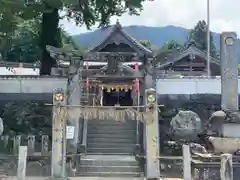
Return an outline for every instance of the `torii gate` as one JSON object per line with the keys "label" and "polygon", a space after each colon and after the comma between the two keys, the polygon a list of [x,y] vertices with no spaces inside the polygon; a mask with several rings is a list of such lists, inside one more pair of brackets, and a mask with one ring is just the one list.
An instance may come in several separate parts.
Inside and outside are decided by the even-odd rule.
{"label": "torii gate", "polygon": [[[70,119],[67,119],[72,123],[76,122],[76,117],[82,114],[86,117],[91,116],[95,116],[96,112],[104,111],[103,107],[93,107],[81,106],[79,100],[81,95],[79,89],[81,77],[81,72],[83,64],[83,60],[78,59],[79,62],[70,63],[69,71],[69,75],[68,86],[71,86],[71,84],[76,84],[77,91],[74,91],[68,88],[68,92],[64,92],[63,90],[59,89],[56,90],[53,95],[53,134],[52,143],[53,141],[52,150],[52,178],[65,178],[66,150],[66,122],[65,117],[69,114],[73,114]],[[158,148],[159,138],[158,134],[157,101],[157,97],[156,90],[151,88],[152,86],[151,84],[146,91],[145,95],[146,105],[142,106],[146,108],[145,112],[135,112],[132,108],[137,108],[141,106],[132,106],[129,110],[129,106],[123,108],[128,108],[124,112],[118,110],[113,113],[120,117],[122,113],[125,113],[131,116],[133,115],[137,115],[137,120],[145,121],[145,134],[146,138],[145,140],[146,144],[145,149],[146,153],[147,169],[147,175],[148,179],[156,178],[160,178],[158,155],[159,151]],[[71,140],[70,145],[76,145],[78,134],[76,130],[73,140]],[[93,56],[97,54],[88,54],[88,56]],[[54,48],[53,53],[56,52],[57,48]],[[73,110],[69,113],[69,107]],[[149,84],[149,79],[147,79],[147,83],[145,84]],[[115,107],[111,107],[112,109],[117,108]],[[51,49],[54,47],[47,47]],[[66,55],[69,52],[65,52]]]}

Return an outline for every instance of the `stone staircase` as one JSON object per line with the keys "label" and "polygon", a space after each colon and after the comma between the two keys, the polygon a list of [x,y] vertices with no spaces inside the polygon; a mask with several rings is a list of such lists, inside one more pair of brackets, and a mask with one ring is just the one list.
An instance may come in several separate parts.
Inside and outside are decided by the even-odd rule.
{"label": "stone staircase", "polygon": [[133,155],[134,153],[136,142],[136,121],[131,121],[125,122],[106,120],[107,121],[101,120],[90,120],[92,121],[88,121],[87,148],[87,153],[90,154],[105,154],[110,155],[112,154],[117,155]]}
{"label": "stone staircase", "polygon": [[88,120],[87,137],[87,155],[81,158],[80,168],[81,176],[114,177],[140,177],[140,169],[134,155],[136,144],[136,121],[116,122],[118,121]]}
{"label": "stone staircase", "polygon": [[83,157],[82,156],[81,161],[80,168],[78,172],[80,172],[79,176],[83,176],[102,177],[125,177],[127,178],[140,177],[140,169],[138,165],[138,162],[136,161],[134,156],[118,155],[87,155]]}

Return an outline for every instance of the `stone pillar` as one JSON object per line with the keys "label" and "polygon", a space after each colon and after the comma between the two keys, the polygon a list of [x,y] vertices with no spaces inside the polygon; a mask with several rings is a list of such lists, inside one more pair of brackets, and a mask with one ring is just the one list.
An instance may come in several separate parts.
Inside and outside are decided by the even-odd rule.
{"label": "stone pillar", "polygon": [[65,178],[65,174],[66,154],[66,123],[67,108],[63,106],[67,104],[66,103],[65,92],[61,89],[57,89],[53,94],[53,103],[52,132],[52,165],[51,178],[54,179],[60,179]]}
{"label": "stone pillar", "polygon": [[232,155],[230,154],[222,154],[221,157],[221,162],[220,175],[220,179],[223,180],[233,180],[233,170],[232,159]]}
{"label": "stone pillar", "polygon": [[28,147],[27,145],[28,149],[28,153],[27,151],[28,155],[33,155],[35,152],[35,136],[31,135],[29,135],[28,138]]}
{"label": "stone pillar", "polygon": [[[67,85],[67,105],[80,105],[81,101],[81,91],[82,75],[83,65],[83,61],[81,61],[77,64],[71,63],[69,67],[69,73]],[[79,110],[81,109],[74,107],[70,107],[69,106],[68,111],[67,125],[70,126],[74,127],[74,138],[72,139],[67,139],[67,152],[70,153],[76,153],[78,148],[80,132],[79,131],[80,127],[79,129],[80,120],[79,119],[80,115]]]}
{"label": "stone pillar", "polygon": [[237,111],[238,109],[238,63],[236,49],[236,43],[237,37],[236,33],[232,32],[223,32],[221,35],[221,92],[222,90],[221,103],[222,109],[225,110]]}
{"label": "stone pillar", "polygon": [[27,146],[20,146],[19,149],[18,162],[17,175],[17,179],[20,180],[26,180],[26,173],[27,157]]}
{"label": "stone pillar", "polygon": [[146,121],[145,126],[145,134],[146,142],[145,146],[146,164],[146,175],[147,179],[159,179],[160,177],[160,172],[158,156],[159,156],[159,136],[158,115],[156,106],[157,104],[157,97],[156,90],[151,88],[145,91],[146,106],[147,105],[148,105],[147,110],[152,112],[152,116],[145,120]]}
{"label": "stone pillar", "polygon": [[189,145],[185,145],[185,143],[182,147],[183,157],[183,176],[184,180],[192,180],[191,165],[191,156],[190,149]]}
{"label": "stone pillar", "polygon": [[19,148],[21,145],[21,138],[22,140],[21,135],[18,135],[14,137],[13,142],[13,152],[16,156],[19,152]]}
{"label": "stone pillar", "polygon": [[103,106],[103,86],[100,86],[99,89],[98,94],[99,92],[100,105]]}
{"label": "stone pillar", "polygon": [[42,136],[41,145],[41,152],[42,156],[46,156],[49,150],[49,139],[48,135],[44,135]]}

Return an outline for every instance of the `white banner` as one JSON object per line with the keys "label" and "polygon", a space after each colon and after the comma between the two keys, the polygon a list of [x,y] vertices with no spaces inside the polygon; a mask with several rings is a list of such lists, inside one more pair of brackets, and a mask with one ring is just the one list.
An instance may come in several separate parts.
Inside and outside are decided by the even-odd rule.
{"label": "white banner", "polygon": [[74,139],[75,127],[73,126],[67,126],[66,129],[66,139]]}

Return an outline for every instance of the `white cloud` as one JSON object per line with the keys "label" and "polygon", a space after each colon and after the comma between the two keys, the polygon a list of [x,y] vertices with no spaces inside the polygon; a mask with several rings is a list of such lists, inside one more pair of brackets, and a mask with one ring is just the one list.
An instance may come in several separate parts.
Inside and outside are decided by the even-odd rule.
{"label": "white cloud", "polygon": [[[156,0],[152,2],[148,2],[144,3],[144,10],[142,11],[140,16],[130,16],[127,14],[125,14],[121,17],[119,19],[122,25],[135,25],[158,26],[163,26],[170,25],[181,26],[187,28],[192,28],[196,23],[199,20],[207,19],[206,13],[207,11],[207,0]],[[240,0],[210,0],[211,17],[210,26],[211,30],[216,32],[227,31],[236,31],[240,35],[240,13],[239,9],[240,5]],[[77,34],[82,33],[87,31],[85,27],[79,27],[75,26],[73,22],[68,22],[67,20],[63,20],[61,23],[69,33],[73,34]],[[114,16],[111,20],[114,24],[118,18]]]}

